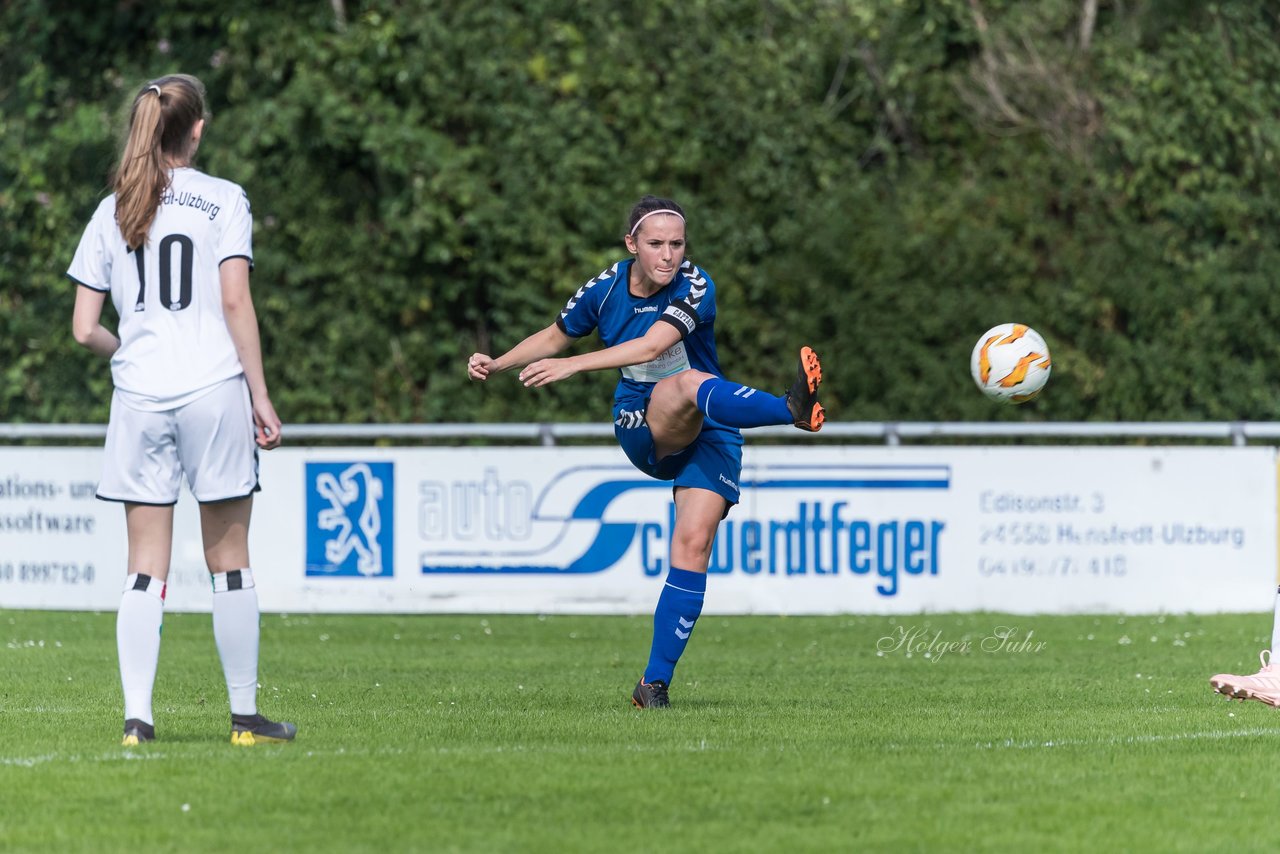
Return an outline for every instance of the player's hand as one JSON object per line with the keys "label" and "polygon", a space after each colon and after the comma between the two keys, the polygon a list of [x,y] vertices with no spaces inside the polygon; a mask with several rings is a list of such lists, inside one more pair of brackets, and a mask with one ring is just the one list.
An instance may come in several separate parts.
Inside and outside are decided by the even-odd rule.
{"label": "player's hand", "polygon": [[524,368],[519,375],[520,381],[528,388],[536,388],[571,377],[578,372],[572,365],[571,358],[548,358],[531,363]]}
{"label": "player's hand", "polygon": [[475,353],[468,359],[467,370],[469,379],[473,381],[486,381],[493,368],[495,360],[486,354],[480,353]]}
{"label": "player's hand", "polygon": [[262,396],[253,400],[253,416],[255,427],[255,440],[258,446],[265,450],[270,450],[280,446],[282,441],[281,428],[281,422],[268,398]]}

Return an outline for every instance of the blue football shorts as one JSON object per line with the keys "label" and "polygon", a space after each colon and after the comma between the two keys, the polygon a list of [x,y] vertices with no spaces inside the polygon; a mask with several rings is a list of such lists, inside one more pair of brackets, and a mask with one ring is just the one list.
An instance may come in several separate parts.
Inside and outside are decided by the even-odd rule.
{"label": "blue football shorts", "polygon": [[743,439],[739,430],[707,419],[701,431],[692,444],[678,452],[657,461],[654,439],[640,407],[647,406],[647,397],[614,404],[615,437],[624,452],[636,468],[656,479],[673,481],[673,487],[690,487],[710,490],[724,497],[730,507],[739,503]]}

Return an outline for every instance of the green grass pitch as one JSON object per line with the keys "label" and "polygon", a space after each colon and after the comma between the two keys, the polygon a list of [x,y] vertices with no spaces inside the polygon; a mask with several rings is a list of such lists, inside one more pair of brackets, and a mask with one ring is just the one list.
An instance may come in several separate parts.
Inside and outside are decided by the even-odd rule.
{"label": "green grass pitch", "polygon": [[[1252,672],[1270,630],[1270,614],[1231,616],[1019,616],[980,614],[889,617],[702,617],[672,688],[672,710],[640,712],[628,697],[648,652],[649,619],[625,617],[264,615],[260,709],[301,727],[295,744],[232,748],[223,686],[207,615],[168,614],[156,693],[157,742],[136,748],[120,748],[121,713],[112,615],[0,610],[0,851],[609,851],[652,848],[695,851],[1268,850],[1274,842],[1274,793],[1280,781],[1280,712],[1257,703],[1231,702],[1212,693],[1207,677],[1220,670]],[[992,641],[1001,626],[1017,629],[1007,642]]]}

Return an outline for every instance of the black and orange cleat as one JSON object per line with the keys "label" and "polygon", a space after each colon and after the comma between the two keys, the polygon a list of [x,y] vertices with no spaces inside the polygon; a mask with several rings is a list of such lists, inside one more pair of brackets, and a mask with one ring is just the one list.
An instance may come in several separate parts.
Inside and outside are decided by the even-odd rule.
{"label": "black and orange cleat", "polygon": [[817,354],[808,346],[803,346],[800,351],[798,374],[796,379],[786,394],[787,404],[797,428],[810,432],[818,432],[825,421],[825,411],[818,397],[818,390],[822,380],[822,368]]}
{"label": "black and orange cleat", "polygon": [[651,683],[646,683],[641,678],[633,692],[632,703],[638,708],[665,708],[670,706],[667,683],[661,680],[655,680]]}

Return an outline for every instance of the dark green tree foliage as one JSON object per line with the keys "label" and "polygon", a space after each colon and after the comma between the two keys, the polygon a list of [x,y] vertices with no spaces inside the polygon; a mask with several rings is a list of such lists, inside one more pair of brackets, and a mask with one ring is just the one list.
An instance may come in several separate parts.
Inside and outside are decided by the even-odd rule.
{"label": "dark green tree foliage", "polygon": [[[552,320],[570,294],[620,254],[626,208],[646,191],[677,197],[689,211],[690,256],[719,283],[721,361],[733,377],[780,390],[796,344],[809,341],[825,355],[831,415],[842,420],[1046,419],[1073,420],[1275,419],[1280,401],[1280,293],[1274,285],[1280,229],[1280,21],[1267,4],[984,0],[797,2],[537,2],[83,3],[10,0],[0,14],[0,422],[104,420],[110,373],[70,339],[73,288],[63,275],[85,222],[104,193],[126,102],[147,78],[176,70],[199,74],[208,85],[213,113],[199,165],[247,187],[255,213],[256,293],[273,396],[286,422],[375,422],[605,419],[613,376],[593,375],[530,393],[506,376],[483,388],[466,383],[463,360],[475,349],[498,353]],[[982,330],[1009,319],[1031,323],[1051,342],[1055,376],[1043,399],[1021,409],[996,409],[968,381],[968,352]]]}

